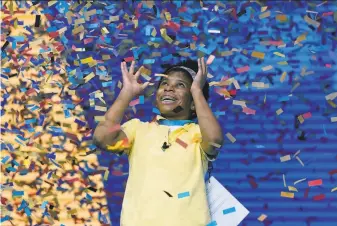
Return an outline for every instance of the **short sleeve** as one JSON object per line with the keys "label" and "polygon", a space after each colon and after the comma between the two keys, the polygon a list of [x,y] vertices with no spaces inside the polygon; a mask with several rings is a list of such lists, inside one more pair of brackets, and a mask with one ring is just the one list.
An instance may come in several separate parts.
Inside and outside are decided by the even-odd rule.
{"label": "short sleeve", "polygon": [[125,133],[126,137],[126,139],[118,141],[117,143],[111,146],[108,146],[108,150],[113,151],[122,151],[128,155],[129,155],[133,145],[139,125],[141,124],[141,121],[139,119],[135,118],[128,121],[121,125],[121,130]]}
{"label": "short sleeve", "polygon": [[194,141],[197,143],[198,147],[199,151],[200,149],[202,160],[205,161],[210,161],[212,162],[216,160],[218,154],[213,156],[206,153],[203,149],[201,145],[202,139],[201,130],[200,132],[200,128],[197,124],[194,130],[193,129],[194,133],[193,135],[194,137]]}

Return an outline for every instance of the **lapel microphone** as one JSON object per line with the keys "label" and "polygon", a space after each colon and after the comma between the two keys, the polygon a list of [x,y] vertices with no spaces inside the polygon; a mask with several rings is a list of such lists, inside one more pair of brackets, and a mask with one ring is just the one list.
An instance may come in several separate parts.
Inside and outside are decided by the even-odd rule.
{"label": "lapel microphone", "polygon": [[162,150],[164,151],[171,146],[169,145],[171,144],[167,144],[167,142],[164,142],[162,146]]}

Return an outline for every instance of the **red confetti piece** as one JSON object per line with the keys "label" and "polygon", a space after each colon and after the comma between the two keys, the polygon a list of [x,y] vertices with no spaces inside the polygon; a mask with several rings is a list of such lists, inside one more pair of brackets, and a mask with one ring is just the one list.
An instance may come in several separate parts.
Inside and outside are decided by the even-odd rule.
{"label": "red confetti piece", "polygon": [[93,41],[93,38],[88,38],[84,39],[84,44],[87,44]]}
{"label": "red confetti piece", "polygon": [[181,12],[179,13],[187,11],[187,7],[186,6],[182,6],[182,7],[178,9],[178,12]]}
{"label": "red confetti piece", "polygon": [[51,38],[55,38],[59,36],[59,35],[58,31],[54,32],[50,32],[49,35]]}
{"label": "red confetti piece", "polygon": [[337,169],[336,169],[329,171],[329,174],[332,175],[337,173]]}
{"label": "red confetti piece", "polygon": [[320,179],[316,180],[308,181],[308,184],[311,188],[313,186],[317,186],[322,185],[322,179]]}
{"label": "red confetti piece", "polygon": [[308,119],[306,118],[311,118],[312,116],[313,115],[309,112],[306,113],[302,115],[304,117],[302,118]]}
{"label": "red confetti piece", "polygon": [[177,137],[176,142],[182,146],[182,147],[186,148],[188,145],[184,142],[178,138]]}
{"label": "red confetti piece", "polygon": [[325,195],[323,194],[319,194],[321,195],[317,195],[313,197],[313,200],[317,201],[325,199]]}
{"label": "red confetti piece", "polygon": [[237,68],[236,69],[237,73],[241,73],[249,71],[250,67],[248,65],[243,67]]}
{"label": "red confetti piece", "polygon": [[125,62],[132,62],[134,59],[134,57],[126,57],[128,58],[124,58]]}
{"label": "red confetti piece", "polygon": [[270,39],[269,44],[272,45],[278,46],[283,44],[283,41],[275,41],[271,40]]}
{"label": "red confetti piece", "polygon": [[251,109],[247,107],[244,107],[243,110],[243,112],[247,114],[251,114],[255,115],[256,110]]}
{"label": "red confetti piece", "polygon": [[331,68],[331,64],[326,64],[324,65],[328,68]]}
{"label": "red confetti piece", "polygon": [[323,16],[328,16],[333,15],[333,12],[324,12],[322,16],[325,17]]}

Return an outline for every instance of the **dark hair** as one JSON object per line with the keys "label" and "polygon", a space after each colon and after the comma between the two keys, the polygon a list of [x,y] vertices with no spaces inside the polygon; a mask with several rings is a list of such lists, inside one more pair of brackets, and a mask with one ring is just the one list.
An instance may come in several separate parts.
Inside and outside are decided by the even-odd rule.
{"label": "dark hair", "polygon": [[[192,77],[188,71],[182,68],[174,68],[178,66],[183,66],[192,69],[196,74],[198,70],[198,62],[193,60],[185,60],[175,65],[161,65],[166,68],[168,68],[162,73],[167,75],[172,72],[181,72],[189,78],[191,82],[193,82],[193,78]],[[204,86],[202,90],[204,96],[206,100],[206,102],[209,98],[209,83],[206,81]],[[191,119],[195,119],[197,116],[195,112],[193,112],[191,116]],[[158,89],[164,77],[161,77],[157,86],[157,90]]]}

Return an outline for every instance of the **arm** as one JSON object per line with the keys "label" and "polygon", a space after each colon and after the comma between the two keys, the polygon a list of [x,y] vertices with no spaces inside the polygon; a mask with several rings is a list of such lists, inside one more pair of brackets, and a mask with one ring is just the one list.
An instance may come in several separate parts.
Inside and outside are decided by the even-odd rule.
{"label": "arm", "polygon": [[123,118],[125,112],[131,100],[133,99],[131,95],[122,89],[117,99],[109,109],[104,116],[105,116],[105,121],[100,122],[97,126],[94,132],[93,139],[94,144],[102,148],[106,148],[106,145],[111,145],[117,142],[126,138],[125,133],[121,130],[113,130],[109,133],[108,131],[116,126],[120,125]]}
{"label": "arm", "polygon": [[196,111],[200,129],[202,137],[201,147],[208,155],[217,156],[217,150],[213,144],[222,145],[223,143],[223,136],[221,127],[218,122],[210,108],[203,94],[202,89],[206,83],[207,69],[206,64],[203,57],[202,59],[198,59],[198,71],[194,80],[191,86],[191,91]]}
{"label": "arm", "polygon": [[218,122],[216,118],[210,108],[205,98],[201,89],[197,90],[196,89],[192,91],[192,94],[196,110],[199,126],[201,131],[202,139],[201,147],[208,155],[217,156],[217,151],[211,143],[222,145],[223,143],[223,136],[221,127]]}
{"label": "arm", "polygon": [[105,114],[105,121],[99,123],[94,132],[93,139],[94,144],[104,149],[108,145],[113,145],[117,142],[126,138],[127,138],[126,134],[122,130],[112,129],[116,126],[120,125],[123,118],[125,112],[131,100],[138,95],[143,92],[145,88],[149,85],[149,81],[143,84],[139,84],[137,81],[140,75],[141,67],[134,76],[134,70],[135,62],[133,60],[129,71],[127,70],[127,66],[125,62],[121,62],[121,68],[123,79],[123,87],[118,97],[114,103]]}

